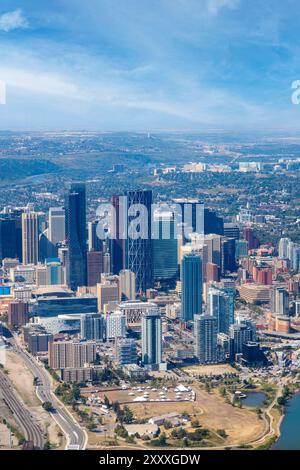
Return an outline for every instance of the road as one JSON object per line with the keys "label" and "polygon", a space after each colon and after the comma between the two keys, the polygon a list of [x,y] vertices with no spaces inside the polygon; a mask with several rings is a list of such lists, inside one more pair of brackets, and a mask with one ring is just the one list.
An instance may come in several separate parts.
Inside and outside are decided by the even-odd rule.
{"label": "road", "polygon": [[87,435],[86,431],[82,429],[75,419],[71,414],[55,395],[52,390],[51,382],[51,378],[49,374],[42,365],[37,362],[35,358],[17,344],[13,337],[8,339],[8,341],[15,352],[22,357],[28,368],[37,379],[37,383],[36,390],[38,398],[43,402],[51,402],[53,410],[50,413],[57,424],[65,435],[67,440],[66,449],[79,450],[85,450],[87,443]]}
{"label": "road", "polygon": [[1,393],[7,405],[10,409],[13,414],[15,419],[19,425],[26,440],[32,442],[35,449],[43,449],[44,443],[43,432],[32,416],[29,411],[24,404],[18,397],[15,392],[14,388],[11,382],[4,372],[0,370],[0,387]]}

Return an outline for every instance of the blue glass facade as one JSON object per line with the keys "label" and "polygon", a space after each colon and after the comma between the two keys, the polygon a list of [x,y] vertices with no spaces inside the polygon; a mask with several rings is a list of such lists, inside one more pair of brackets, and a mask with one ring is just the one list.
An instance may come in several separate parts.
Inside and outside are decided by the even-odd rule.
{"label": "blue glass facade", "polygon": [[[128,217],[128,235],[126,243],[126,268],[130,270],[136,274],[136,292],[144,292],[149,288],[153,287],[153,265],[152,242],[151,236],[152,202],[152,191],[148,190],[140,190],[136,191],[127,191]],[[137,227],[136,226],[140,225],[141,236],[137,238],[133,238],[131,235],[131,226]],[[148,210],[142,213],[138,210],[138,206],[144,207]],[[141,222],[136,225],[135,224],[135,223],[138,218]]]}
{"label": "blue glass facade", "polygon": [[73,183],[66,197],[65,211],[66,215],[66,240],[68,248],[67,261],[67,283],[70,288],[75,291],[80,286],[87,286],[87,241],[86,218],[86,196],[85,185],[80,183]]}
{"label": "blue glass facade", "polygon": [[181,316],[182,320],[186,322],[194,320],[194,315],[202,313],[202,259],[199,253],[194,252],[184,255],[181,266],[182,294],[182,299]]}

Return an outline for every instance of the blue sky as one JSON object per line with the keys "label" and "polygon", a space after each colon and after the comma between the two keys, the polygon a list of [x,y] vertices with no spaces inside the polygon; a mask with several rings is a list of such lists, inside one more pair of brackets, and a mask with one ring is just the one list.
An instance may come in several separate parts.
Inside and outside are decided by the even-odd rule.
{"label": "blue sky", "polygon": [[7,97],[6,105],[0,105],[0,129],[75,129],[108,130],[181,129],[260,129],[264,128],[297,129],[300,122],[300,107],[291,103],[291,82],[300,79],[300,3],[296,0],[35,0],[2,0],[0,4],[0,80],[6,81]]}

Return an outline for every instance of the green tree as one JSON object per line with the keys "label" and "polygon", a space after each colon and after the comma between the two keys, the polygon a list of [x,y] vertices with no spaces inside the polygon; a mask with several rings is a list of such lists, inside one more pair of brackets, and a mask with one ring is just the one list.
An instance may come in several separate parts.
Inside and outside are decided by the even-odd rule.
{"label": "green tree", "polygon": [[51,402],[47,401],[43,403],[42,406],[45,411],[50,412],[53,410],[53,407]]}

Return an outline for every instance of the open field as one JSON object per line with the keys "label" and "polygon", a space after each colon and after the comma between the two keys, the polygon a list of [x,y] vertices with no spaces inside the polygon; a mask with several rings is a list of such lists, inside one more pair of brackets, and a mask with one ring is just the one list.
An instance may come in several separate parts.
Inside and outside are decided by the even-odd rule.
{"label": "open field", "polygon": [[159,388],[142,385],[131,388],[125,390],[121,389],[114,389],[108,390],[100,387],[83,389],[81,393],[90,403],[95,402],[98,398],[102,403],[106,395],[110,402],[115,402],[117,401],[121,404],[129,404],[141,402],[148,402],[163,403],[172,402],[176,404],[178,402],[193,402],[195,399],[195,394],[191,387],[179,386],[182,388],[172,387],[163,387]]}
{"label": "open field", "polygon": [[[118,401],[122,404],[126,403],[133,412],[136,419],[149,419],[153,417],[175,412],[179,414],[186,412],[190,415],[191,420],[197,419],[202,427],[210,429],[213,433],[221,429],[225,431],[228,436],[224,441],[223,445],[225,446],[245,444],[261,437],[265,429],[265,421],[258,418],[256,411],[246,408],[242,408],[234,407],[228,403],[219,395],[218,391],[213,391],[209,393],[202,388],[199,383],[195,382],[189,386],[195,391],[195,401],[174,401],[152,402],[148,401],[144,402],[129,402],[128,398],[134,398],[134,396],[128,396],[129,390],[106,390],[98,388],[102,400],[105,394],[110,401]],[[108,432],[107,435],[91,435],[89,441],[90,445],[101,445],[108,435],[114,435]],[[157,395],[163,388],[151,393]],[[142,395],[136,390],[132,390],[137,394]],[[112,418],[106,417],[110,421]],[[190,427],[190,423],[186,426]],[[87,396],[91,394],[84,394]]]}
{"label": "open field", "polygon": [[216,431],[223,428],[228,436],[225,445],[242,444],[254,440],[262,434],[265,426],[264,421],[259,419],[254,411],[244,408],[240,409],[224,402],[217,392],[208,393],[196,385],[192,385],[196,392],[196,398],[195,402],[167,403],[160,403],[130,404],[129,407],[139,419],[152,417],[167,413],[176,412],[181,413],[186,412],[190,415],[192,419],[198,419],[201,425],[206,428]]}
{"label": "open field", "polygon": [[189,366],[183,369],[186,373],[192,375],[196,376],[203,375],[222,375],[230,373],[236,373],[237,371],[232,367],[228,364],[219,364],[215,365],[197,365]]}

